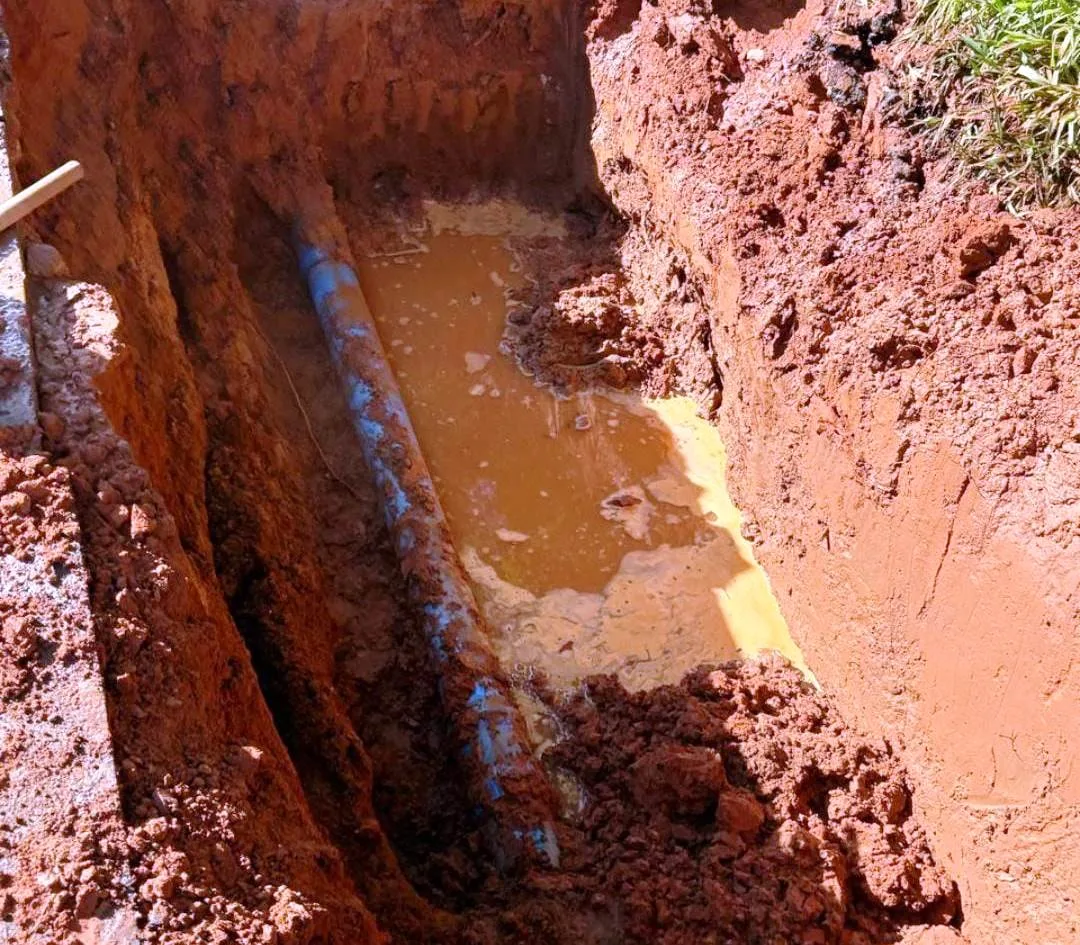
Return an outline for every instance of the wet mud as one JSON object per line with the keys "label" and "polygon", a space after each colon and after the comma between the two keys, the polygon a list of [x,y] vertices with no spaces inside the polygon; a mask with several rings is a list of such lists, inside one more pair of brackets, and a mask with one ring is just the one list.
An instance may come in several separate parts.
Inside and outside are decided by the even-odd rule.
{"label": "wet mud", "polygon": [[361,279],[420,438],[454,535],[504,664],[521,673],[541,672],[567,688],[595,672],[614,672],[634,687],[677,681],[700,663],[777,649],[805,669],[768,585],[739,529],[739,515],[725,492],[723,444],[689,400],[646,401],[610,390],[560,396],[524,375],[501,344],[515,293],[525,290],[529,268],[530,236],[559,234],[563,222],[509,206],[480,204],[452,214],[445,208],[429,208],[408,249],[361,264]]}

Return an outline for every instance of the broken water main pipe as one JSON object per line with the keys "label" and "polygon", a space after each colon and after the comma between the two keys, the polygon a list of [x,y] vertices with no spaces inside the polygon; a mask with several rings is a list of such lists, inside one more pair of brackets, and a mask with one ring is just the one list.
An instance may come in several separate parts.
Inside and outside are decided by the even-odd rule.
{"label": "broken water main pipe", "polygon": [[523,719],[514,702],[510,687],[486,638],[476,601],[453,543],[446,519],[401,394],[347,251],[335,250],[333,240],[319,238],[329,227],[298,223],[294,230],[294,248],[344,389],[353,423],[394,546],[412,606],[419,615],[439,677],[439,688],[474,802],[483,821],[483,830],[497,866],[505,872],[524,862],[558,866],[559,851],[554,829],[552,789],[531,751]]}

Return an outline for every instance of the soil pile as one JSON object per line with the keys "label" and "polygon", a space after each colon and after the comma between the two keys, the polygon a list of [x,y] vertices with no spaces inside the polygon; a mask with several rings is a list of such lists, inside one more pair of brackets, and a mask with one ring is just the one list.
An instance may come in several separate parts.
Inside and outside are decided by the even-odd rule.
{"label": "soil pile", "polygon": [[958,921],[959,901],[954,885],[935,864],[924,835],[912,812],[910,789],[889,745],[868,743],[844,726],[828,702],[781,659],[695,671],[681,684],[630,694],[612,677],[596,677],[560,713],[567,735],[547,756],[550,763],[572,775],[581,788],[579,822],[588,850],[585,872],[599,885],[619,920],[620,935],[612,941],[861,943],[893,941],[902,925]]}

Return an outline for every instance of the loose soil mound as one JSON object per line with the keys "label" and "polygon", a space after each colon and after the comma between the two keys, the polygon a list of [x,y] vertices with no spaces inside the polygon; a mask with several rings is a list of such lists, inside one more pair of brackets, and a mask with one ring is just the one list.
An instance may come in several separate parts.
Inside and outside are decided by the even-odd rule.
{"label": "loose soil mound", "polygon": [[612,677],[595,678],[561,713],[568,735],[551,753],[550,760],[578,780],[584,801],[579,823],[588,846],[586,871],[619,914],[620,942],[734,942],[867,943],[894,940],[902,923],[946,923],[959,916],[957,889],[934,862],[922,830],[912,813],[910,789],[889,746],[865,742],[842,723],[826,700],[780,659],[697,671],[679,685],[630,694]]}

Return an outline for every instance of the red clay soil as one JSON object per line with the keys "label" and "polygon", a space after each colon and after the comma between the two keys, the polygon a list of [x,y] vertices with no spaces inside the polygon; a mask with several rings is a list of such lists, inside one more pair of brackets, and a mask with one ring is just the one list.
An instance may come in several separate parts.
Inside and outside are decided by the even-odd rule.
{"label": "red clay soil", "polygon": [[0,459],[0,555],[4,556],[0,584],[0,624],[4,657],[0,672],[3,724],[0,831],[3,858],[0,873],[0,930],[17,940],[19,931],[46,929],[56,915],[68,912],[88,919],[100,904],[106,872],[98,870],[98,852],[117,843],[118,806],[104,696],[96,673],[97,651],[86,593],[87,575],[82,559],[69,470],[52,467],[43,456],[6,453]]}
{"label": "red clay soil", "polygon": [[862,741],[841,722],[828,702],[779,658],[772,662],[731,664],[714,672],[701,668],[678,685],[630,694],[612,677],[595,678],[559,712],[566,736],[551,752],[550,763],[577,778],[583,809],[577,819],[588,844],[586,872],[622,911],[622,940],[649,942],[886,942],[899,936],[898,920],[916,925],[946,923],[959,916],[955,886],[933,861],[926,839],[912,812],[910,792],[900,766],[887,744]]}
{"label": "red clay soil", "polygon": [[[39,278],[31,294],[44,457],[6,457],[0,515],[3,567],[4,820],[3,931],[11,941],[320,943],[415,942],[795,942],[858,945],[922,937],[951,940],[962,917],[974,941],[1067,941],[1070,838],[1068,743],[1075,689],[1061,615],[1075,589],[1063,562],[1075,526],[1065,376],[1073,224],[1061,217],[1025,224],[979,211],[958,229],[947,193],[904,136],[875,120],[879,22],[842,41],[811,39],[815,10],[772,34],[795,5],[721,4],[736,21],[685,5],[611,4],[593,12],[588,37],[575,4],[434,1],[405,5],[4,0],[12,56],[5,117],[24,181],[73,156],[86,164],[89,182],[35,216],[30,233],[57,248],[81,281]],[[289,222],[307,195],[333,192],[345,220],[362,220],[368,203],[481,188],[567,204],[580,190],[591,81],[597,107],[593,141],[600,181],[631,226],[614,248],[583,196],[571,208],[597,254],[622,255],[627,265],[547,311],[588,314],[585,332],[550,315],[529,335],[533,368],[545,373],[548,350],[607,358],[597,377],[692,389],[720,411],[734,459],[733,484],[755,521],[786,612],[831,696],[813,694],[793,671],[769,665],[695,674],[681,686],[631,696],[604,679],[568,703],[551,693],[559,784],[587,803],[561,825],[562,869],[504,879],[487,859],[448,742],[437,691],[319,333],[288,245]],[[101,795],[74,806],[80,764],[100,772]],[[1004,411],[1035,445],[1005,457]],[[920,789],[913,794],[883,731],[905,747]],[[58,728],[46,754],[28,736],[45,722]],[[845,727],[831,700],[876,736],[870,742]],[[922,820],[950,860],[935,867]]]}
{"label": "red clay soil", "polygon": [[[112,747],[121,789],[122,813],[113,826],[121,841],[90,853],[87,868],[55,855],[53,866],[66,877],[84,868],[98,870],[100,903],[84,912],[61,908],[49,916],[53,934],[82,932],[88,939],[182,941],[306,941],[329,930],[347,930],[359,941],[378,940],[373,920],[346,880],[340,856],[314,823],[250,667],[250,661],[212,573],[201,569],[197,554],[184,550],[173,517],[101,407],[102,394],[122,378],[125,357],[116,340],[116,310],[107,292],[96,286],[49,282],[35,293],[34,321],[46,447],[70,476],[89,578],[93,623],[107,686]],[[117,928],[113,909],[128,911],[132,928]],[[175,413],[173,422],[191,421]]]}
{"label": "red clay soil", "polygon": [[645,378],[651,391],[690,390],[715,415],[730,451],[732,489],[805,656],[845,714],[900,746],[918,784],[918,806],[964,896],[967,935],[975,942],[1072,942],[1079,938],[1080,813],[1078,613],[1080,599],[1080,388],[1075,377],[1080,320],[1080,213],[1041,211],[1022,219],[1006,214],[995,199],[957,183],[895,119],[899,66],[894,38],[902,23],[899,3],[732,4],[671,0],[644,4],[615,1],[594,9],[587,57],[597,104],[592,139],[599,181],[629,230],[612,243],[596,232],[586,278],[546,289],[538,318],[519,312],[509,336],[530,370],[561,385],[578,383],[583,365],[606,380]]}
{"label": "red clay soil", "polygon": [[[126,941],[110,910],[131,905],[147,940],[381,941],[357,891],[404,940],[443,939],[441,916],[411,891],[374,812],[371,761],[359,736],[388,718],[424,749],[414,755],[389,728],[371,743],[407,776],[379,778],[391,822],[427,837],[428,822],[410,824],[407,797],[460,810],[440,738],[431,667],[414,668],[422,646],[398,603],[402,593],[355,448],[343,464],[362,486],[328,493],[326,474],[257,321],[239,270],[261,248],[250,247],[236,207],[252,200],[248,181],[259,180],[267,198],[284,202],[330,178],[345,190],[375,193],[401,176],[404,158],[461,187],[519,169],[535,180],[550,179],[571,153],[569,132],[521,158],[515,144],[553,121],[571,127],[574,103],[544,84],[568,69],[557,14],[418,4],[405,10],[257,3],[253,4],[66,2],[2,4],[11,57],[5,109],[16,167],[25,182],[39,177],[62,152],[83,162],[89,182],[34,218],[74,271],[109,289],[43,284],[35,315],[47,451],[78,470],[77,500],[119,788],[113,828],[132,840],[107,873],[124,886],[84,917],[54,902],[42,936],[81,922],[83,933]],[[276,262],[312,338],[319,333],[275,218]],[[381,711],[366,715],[358,684],[376,677],[390,654],[394,683],[362,694]],[[464,133],[474,146],[446,161],[446,147]],[[329,574],[352,586],[345,602],[333,597]],[[82,352],[86,367],[69,377],[69,348]],[[425,63],[446,62],[440,82],[428,81]],[[17,922],[17,931],[36,941],[36,924]],[[55,365],[46,356],[54,343],[64,346]],[[56,848],[57,867],[74,868]],[[309,487],[319,502],[297,501]],[[345,404],[335,396],[339,428]],[[334,531],[312,537],[329,520]]]}
{"label": "red clay soil", "polygon": [[[308,419],[328,454],[290,426],[289,413],[300,409],[289,385],[273,387],[287,402],[264,409],[265,427],[231,407],[229,439],[208,440],[208,456],[234,442],[254,456],[265,435],[264,478],[242,491],[244,466],[234,457],[228,486],[206,488],[220,576],[202,575],[163,501],[107,418],[101,401],[128,388],[120,382],[134,352],[118,344],[116,306],[101,287],[63,281],[36,282],[32,291],[42,418],[54,470],[39,456],[8,464],[3,510],[4,555],[28,560],[90,588],[85,614],[75,626],[48,612],[49,595],[33,591],[34,612],[3,623],[12,638],[1,679],[6,718],[30,716],[53,681],[40,650],[25,643],[30,622],[43,640],[92,625],[97,642],[48,650],[51,663],[88,676],[101,664],[107,684],[111,748],[121,789],[117,808],[99,802],[90,832],[43,820],[40,795],[25,792],[48,778],[84,783],[76,763],[41,755],[33,727],[22,734],[18,785],[6,784],[3,796],[22,870],[10,874],[4,906],[12,941],[353,943],[385,940],[354,890],[360,889],[381,925],[401,941],[524,942],[886,942],[959,917],[955,886],[933,862],[902,771],[886,744],[865,742],[843,725],[825,699],[780,661],[700,672],[682,685],[633,695],[602,678],[567,701],[548,695],[563,739],[548,761],[573,804],[561,829],[563,868],[501,882],[486,863],[441,739],[437,703],[412,621],[399,608],[401,592],[375,513],[371,485],[357,469],[343,401],[337,391],[314,392],[329,381],[316,321],[301,316],[302,286],[274,280],[274,253],[252,266],[270,330],[299,369],[288,377],[315,407]],[[288,588],[270,582],[238,603],[231,571],[259,553],[266,573],[289,568]],[[264,516],[242,553],[225,543],[247,514]],[[69,694],[62,707],[65,723],[90,729],[93,719]],[[375,786],[352,773],[368,764],[356,731],[372,746]],[[455,916],[424,903],[396,869],[399,858],[427,898]],[[337,678],[325,677],[323,645],[339,649]],[[233,502],[228,524],[212,524],[226,498]],[[339,701],[351,705],[355,730],[336,713]],[[264,351],[266,370],[289,369]],[[384,832],[397,841],[398,857],[386,850]],[[327,462],[350,480],[328,478]],[[289,482],[294,467],[311,477]]]}

